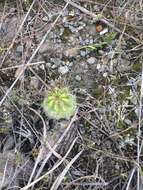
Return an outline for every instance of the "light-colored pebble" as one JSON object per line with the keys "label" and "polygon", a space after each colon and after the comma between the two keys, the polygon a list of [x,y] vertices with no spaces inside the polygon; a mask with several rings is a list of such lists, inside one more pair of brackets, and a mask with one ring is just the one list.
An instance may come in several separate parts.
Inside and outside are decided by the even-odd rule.
{"label": "light-colored pebble", "polygon": [[80,54],[83,58],[84,57],[86,56],[86,51],[82,51],[81,49]]}
{"label": "light-colored pebble", "polygon": [[63,75],[67,73],[68,73],[69,69],[67,66],[62,66],[58,68],[58,72]]}
{"label": "light-colored pebble", "polygon": [[82,78],[78,75],[76,75],[75,79],[78,81],[82,80],[80,79]]}
{"label": "light-colored pebble", "polygon": [[46,65],[46,67],[51,67],[53,65],[49,62],[47,62]]}
{"label": "light-colored pebble", "polygon": [[91,57],[87,59],[87,62],[90,64],[94,64],[96,62],[96,58],[95,57]]}
{"label": "light-colored pebble", "polygon": [[19,45],[18,47],[17,45],[16,52],[18,53],[22,53],[23,51],[23,46]]}
{"label": "light-colored pebble", "polygon": [[97,70],[100,70],[101,66],[98,62],[96,69],[97,67]]}
{"label": "light-colored pebble", "polygon": [[37,79],[34,75],[32,78],[31,76],[30,86],[36,89],[38,88],[39,82],[38,77]]}

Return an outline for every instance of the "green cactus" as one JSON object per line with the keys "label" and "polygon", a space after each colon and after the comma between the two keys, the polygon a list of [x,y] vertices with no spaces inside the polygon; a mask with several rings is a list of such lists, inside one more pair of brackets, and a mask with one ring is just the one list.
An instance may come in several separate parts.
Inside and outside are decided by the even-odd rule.
{"label": "green cactus", "polygon": [[76,109],[76,97],[70,93],[68,88],[64,87],[64,88],[55,87],[55,88],[48,92],[43,102],[43,107],[46,114],[48,116],[51,118],[56,119],[69,119],[74,113]]}

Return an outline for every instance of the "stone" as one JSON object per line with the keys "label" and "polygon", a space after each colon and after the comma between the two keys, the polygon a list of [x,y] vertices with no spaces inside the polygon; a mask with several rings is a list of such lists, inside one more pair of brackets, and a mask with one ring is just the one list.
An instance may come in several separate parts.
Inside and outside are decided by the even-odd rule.
{"label": "stone", "polygon": [[80,54],[83,58],[84,57],[86,56],[86,51],[82,51],[81,49]]}
{"label": "stone", "polygon": [[96,58],[95,57],[91,57],[87,59],[87,61],[89,64],[93,64],[96,63]]}
{"label": "stone", "polygon": [[58,72],[63,75],[69,72],[69,68],[66,66],[62,66],[58,68]]}
{"label": "stone", "polygon": [[45,22],[49,21],[49,18],[46,16],[45,16],[41,19]]}
{"label": "stone", "polygon": [[75,78],[77,81],[81,81],[81,77],[78,75],[77,74]]}
{"label": "stone", "polygon": [[24,48],[22,47],[24,46],[19,45],[18,47],[17,45],[16,52],[18,53],[22,53]]}
{"label": "stone", "polygon": [[53,65],[49,62],[47,62],[46,65],[46,67],[51,67]]}
{"label": "stone", "polygon": [[62,64],[62,60],[58,58],[51,58],[50,60],[54,65],[58,66]]}
{"label": "stone", "polygon": [[31,76],[30,86],[33,88],[38,89],[39,83],[39,79],[34,76],[32,78]]}

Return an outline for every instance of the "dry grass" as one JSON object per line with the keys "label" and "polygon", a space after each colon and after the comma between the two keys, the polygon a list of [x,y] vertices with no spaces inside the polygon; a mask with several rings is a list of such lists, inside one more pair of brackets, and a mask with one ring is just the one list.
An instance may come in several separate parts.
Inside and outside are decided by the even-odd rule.
{"label": "dry grass", "polygon": [[[13,176],[8,181],[6,189],[20,189],[22,190],[33,189],[69,190],[74,189],[83,190],[87,189],[112,190],[140,190],[143,188],[142,175],[142,147],[143,143],[142,138],[142,109],[143,87],[143,72],[142,59],[143,41],[142,37],[143,11],[143,4],[142,0],[135,1],[123,0],[108,1],[82,0],[75,1],[65,0],[60,2],[40,0],[28,1],[17,0],[12,2],[5,1],[0,4],[0,101],[0,128],[9,129],[5,132],[0,130],[0,163],[3,159],[3,154],[7,161],[4,167],[0,169],[0,173],[4,172],[0,177],[1,183],[4,184],[7,179],[7,175],[9,159],[7,152],[11,152],[14,157],[12,167],[15,171]],[[45,116],[41,107],[45,91],[49,89],[53,83],[53,81],[59,85],[68,85],[77,97],[78,107],[77,111],[70,121],[59,121],[51,120]],[[66,57],[65,50],[81,46],[80,37],[84,41],[93,39],[92,43],[100,44],[104,39],[104,35],[100,35],[93,27],[97,27],[99,24],[108,29],[108,33],[113,32],[117,32],[116,39],[113,39],[111,43],[95,52],[91,50],[83,50],[88,54],[83,56],[82,49],[70,57]],[[61,60],[69,67],[69,72],[64,75],[60,75],[58,71],[59,66],[54,68],[47,66],[52,58]],[[97,62],[92,65],[87,64],[88,57],[95,57]],[[44,53],[39,52],[47,43],[48,46]],[[17,54],[17,47],[23,47],[21,52]],[[72,30],[71,34],[66,31],[68,27]],[[75,80],[77,75],[81,77],[80,81]],[[31,167],[27,164],[30,159]],[[68,66],[72,61],[72,67]],[[8,140],[10,136],[14,140]],[[12,33],[12,30],[17,31]]]}

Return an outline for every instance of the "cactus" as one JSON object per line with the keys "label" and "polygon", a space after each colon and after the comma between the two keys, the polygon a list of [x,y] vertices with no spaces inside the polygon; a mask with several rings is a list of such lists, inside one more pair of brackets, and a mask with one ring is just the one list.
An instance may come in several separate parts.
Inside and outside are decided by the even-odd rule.
{"label": "cactus", "polygon": [[69,119],[74,113],[76,109],[76,97],[70,93],[69,89],[66,87],[62,88],[58,87],[56,87],[47,93],[47,94],[43,102],[43,108],[47,116],[49,116],[49,118],[57,119]]}

